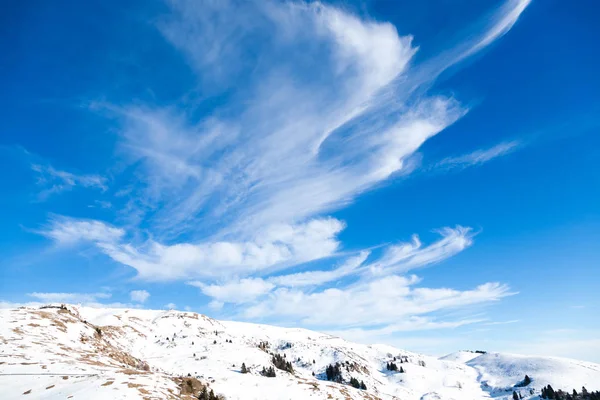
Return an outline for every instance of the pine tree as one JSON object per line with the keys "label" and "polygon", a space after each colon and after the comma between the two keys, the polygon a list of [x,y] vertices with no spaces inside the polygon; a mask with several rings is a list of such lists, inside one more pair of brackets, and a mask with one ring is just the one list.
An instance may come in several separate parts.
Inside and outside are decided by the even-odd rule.
{"label": "pine tree", "polygon": [[531,380],[528,375],[525,375],[525,377],[523,383],[524,386],[528,386],[531,382]]}
{"label": "pine tree", "polygon": [[342,378],[341,371],[339,363],[334,364],[336,365],[331,365],[331,364],[327,366],[325,371],[327,380],[332,381],[338,382],[342,382]]}
{"label": "pine tree", "polygon": [[364,390],[368,389],[367,388],[365,384],[364,381],[361,381],[360,384],[360,389]]}
{"label": "pine tree", "polygon": [[241,372],[242,374],[246,374],[248,372],[246,367],[244,362],[243,364],[242,362]]}
{"label": "pine tree", "polygon": [[517,393],[515,392],[517,391],[513,391],[513,400],[519,400],[519,397]]}
{"label": "pine tree", "polygon": [[272,363],[279,369],[292,373],[294,372],[291,362],[287,361],[285,361],[285,353],[283,358],[280,354],[276,354],[272,356]]}

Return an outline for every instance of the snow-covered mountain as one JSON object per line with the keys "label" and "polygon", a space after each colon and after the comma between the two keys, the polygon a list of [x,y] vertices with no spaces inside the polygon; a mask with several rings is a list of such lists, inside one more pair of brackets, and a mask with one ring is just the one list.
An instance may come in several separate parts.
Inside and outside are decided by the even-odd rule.
{"label": "snow-covered mountain", "polygon": [[[0,310],[0,398],[66,399],[172,399],[197,397],[204,386],[227,399],[420,399],[510,399],[514,389],[526,399],[537,399],[543,385],[551,384],[554,388],[600,390],[600,365],[560,358],[491,353],[457,352],[439,359],[383,345],[365,345],[352,343],[336,337],[303,329],[288,329],[263,325],[215,320],[199,314],[188,312],[127,309],[105,309],[70,306],[55,307]],[[292,367],[292,373],[275,368],[275,378],[261,375],[263,368],[273,367],[272,354],[280,354]],[[339,363],[343,383],[327,381],[325,372],[327,367]],[[348,383],[352,377],[365,384],[366,389],[356,389]],[[527,387],[514,388],[526,375],[533,380]],[[399,371],[387,370],[388,363],[396,364]],[[249,372],[242,373],[242,363]]]}

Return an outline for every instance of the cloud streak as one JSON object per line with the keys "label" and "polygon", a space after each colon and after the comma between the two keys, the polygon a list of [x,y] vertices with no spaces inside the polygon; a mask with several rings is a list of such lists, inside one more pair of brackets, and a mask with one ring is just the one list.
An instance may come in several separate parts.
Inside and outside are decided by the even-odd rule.
{"label": "cloud streak", "polygon": [[517,141],[511,141],[509,142],[501,143],[487,149],[477,150],[473,152],[459,156],[452,157],[448,157],[442,160],[435,165],[433,168],[445,170],[462,169],[483,164],[496,158],[509,154],[518,149],[521,145],[521,143]]}
{"label": "cloud streak", "polygon": [[342,289],[332,288],[310,293],[294,289],[280,288],[273,292],[265,299],[245,309],[242,314],[245,318],[284,321],[299,321],[306,325],[324,328],[333,328],[363,326],[372,326],[393,324],[402,319],[426,315],[440,310],[458,308],[497,301],[513,294],[507,286],[497,283],[487,283],[470,290],[462,291],[444,288],[435,289],[418,287],[412,287],[420,281],[416,276],[405,277],[393,275],[381,279],[358,283]]}
{"label": "cloud streak", "polygon": [[310,286],[317,286],[337,280],[356,273],[361,265],[365,262],[370,253],[367,251],[363,251],[356,256],[348,258],[344,263],[337,268],[329,271],[311,271],[292,274],[273,277],[269,279],[269,281],[279,286],[297,287]]}
{"label": "cloud streak", "polygon": [[106,299],[111,298],[112,295],[109,293],[46,293],[34,292],[27,295],[32,297],[42,302],[47,303],[91,303],[96,302],[100,299]]}
{"label": "cloud streak", "polygon": [[79,175],[65,171],[55,169],[52,165],[32,164],[31,169],[38,174],[37,184],[44,188],[37,196],[42,201],[54,194],[70,190],[77,186],[98,189],[105,192],[108,188],[107,185],[107,179],[98,175]]}
{"label": "cloud streak", "polygon": [[414,235],[411,243],[403,243],[387,247],[382,257],[368,266],[369,272],[373,275],[378,275],[394,273],[403,273],[416,268],[419,268],[442,261],[457,254],[472,245],[473,241],[473,235],[470,228],[466,227],[458,226],[454,229],[447,227],[437,231],[442,237],[442,239],[426,247],[422,247],[422,244],[417,235]]}

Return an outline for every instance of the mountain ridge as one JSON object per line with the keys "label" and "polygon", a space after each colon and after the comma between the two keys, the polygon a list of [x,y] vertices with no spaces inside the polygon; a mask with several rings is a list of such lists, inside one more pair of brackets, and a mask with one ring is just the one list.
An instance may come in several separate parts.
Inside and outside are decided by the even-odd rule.
{"label": "mountain ridge", "polygon": [[[96,308],[67,305],[50,305],[44,307],[0,310],[0,380],[4,399],[20,398],[25,392],[32,398],[48,399],[65,398],[106,399],[163,399],[196,398],[203,386],[228,399],[419,399],[511,399],[515,390],[527,399],[539,398],[541,388],[547,385],[568,390],[585,386],[589,390],[600,390],[600,365],[586,362],[555,357],[539,357],[497,353],[458,352],[439,358],[399,349],[388,345],[368,345],[353,343],[338,337],[301,328],[286,328],[243,322],[216,320],[201,314],[178,311]],[[262,376],[263,368],[273,367],[276,354],[290,366],[290,371],[274,368],[275,378]],[[327,380],[326,368],[337,364],[341,383]],[[527,375],[531,377],[532,383],[523,389],[515,387]],[[349,381],[365,383],[366,389],[355,389]],[[388,369],[392,362],[398,370]],[[242,374],[242,363],[248,372]]]}

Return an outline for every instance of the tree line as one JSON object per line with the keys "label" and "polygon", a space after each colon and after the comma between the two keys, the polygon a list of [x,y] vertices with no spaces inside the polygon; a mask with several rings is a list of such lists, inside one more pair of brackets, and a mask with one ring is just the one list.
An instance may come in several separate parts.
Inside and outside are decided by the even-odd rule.
{"label": "tree line", "polygon": [[584,387],[582,387],[581,392],[578,393],[574,388],[572,392],[566,392],[562,390],[554,390],[550,384],[541,389],[541,399],[560,400],[600,400],[600,391],[596,391],[590,392]]}

